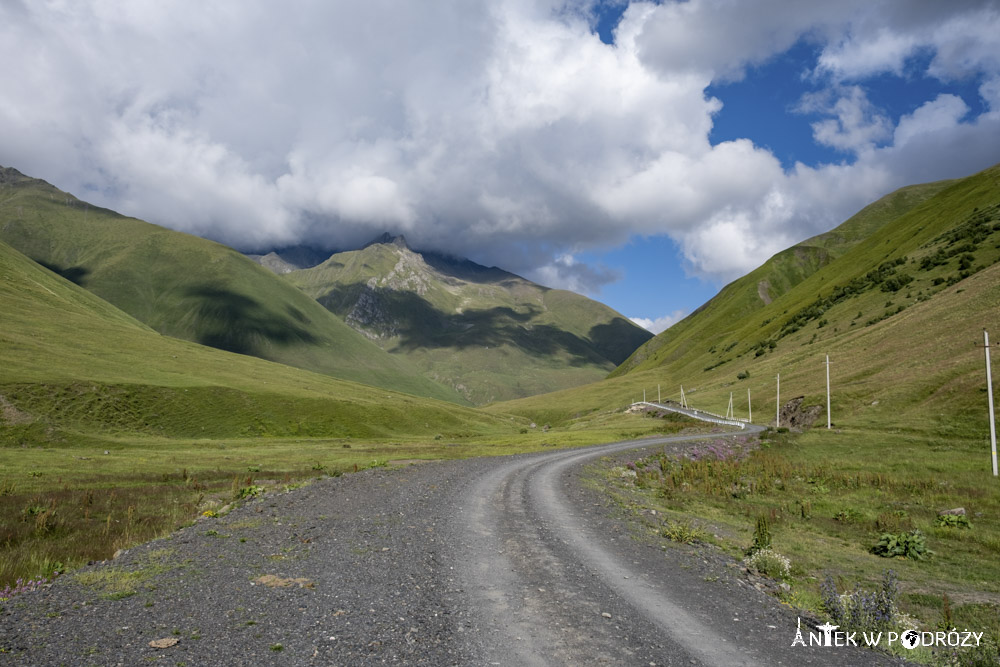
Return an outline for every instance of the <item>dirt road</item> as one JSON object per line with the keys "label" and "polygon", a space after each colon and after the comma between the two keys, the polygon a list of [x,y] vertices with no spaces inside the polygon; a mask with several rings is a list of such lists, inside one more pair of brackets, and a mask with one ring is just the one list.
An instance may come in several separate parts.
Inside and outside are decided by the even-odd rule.
{"label": "dirt road", "polygon": [[581,480],[586,463],[635,447],[683,448],[690,442],[671,438],[531,455],[425,464],[325,479],[293,492],[268,494],[216,519],[205,519],[168,537],[134,549],[112,562],[95,565],[4,604],[0,617],[0,664],[70,665],[276,665],[424,664],[429,665],[707,665],[890,664],[877,654],[843,648],[793,648],[797,614],[750,586],[731,562],[715,551],[667,548],[633,537],[623,515],[602,492]]}

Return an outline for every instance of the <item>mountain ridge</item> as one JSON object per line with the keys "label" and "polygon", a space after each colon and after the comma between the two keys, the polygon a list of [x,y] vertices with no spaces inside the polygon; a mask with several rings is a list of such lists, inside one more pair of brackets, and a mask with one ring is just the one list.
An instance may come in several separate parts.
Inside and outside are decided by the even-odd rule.
{"label": "mountain ridge", "polygon": [[453,387],[473,403],[480,404],[586,383],[603,377],[641,343],[653,336],[606,306],[576,294],[541,286],[507,271],[439,253],[413,250],[403,237],[384,234],[359,250],[336,253],[316,267],[288,273],[282,276],[391,353],[408,355],[431,378]]}
{"label": "mountain ridge", "polygon": [[351,380],[464,404],[461,395],[425,377],[405,359],[384,352],[286,281],[229,247],[90,205],[39,179],[31,178],[12,168],[0,169],[0,239],[30,258],[111,303],[162,334]]}

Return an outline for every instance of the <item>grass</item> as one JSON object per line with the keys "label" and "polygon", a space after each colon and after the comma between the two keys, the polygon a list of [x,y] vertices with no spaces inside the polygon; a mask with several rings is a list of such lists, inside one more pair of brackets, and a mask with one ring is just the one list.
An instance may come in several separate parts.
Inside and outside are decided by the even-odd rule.
{"label": "grass", "polygon": [[[773,550],[791,559],[791,573],[782,577],[793,586],[787,597],[822,617],[819,586],[826,575],[833,575],[842,591],[860,587],[875,588],[886,569],[894,569],[901,581],[901,611],[916,617],[925,629],[934,629],[942,619],[942,601],[947,595],[955,619],[1000,641],[1000,565],[994,556],[1000,551],[1000,487],[980,459],[983,453],[978,442],[960,439],[940,440],[932,446],[913,435],[862,430],[833,433],[820,429],[801,434],[765,432],[759,447],[746,455],[721,451],[721,459],[703,447],[695,460],[658,454],[636,462],[637,477],[624,477],[608,470],[607,479],[618,494],[665,517],[663,536],[673,539],[680,527],[697,524],[727,552],[740,558],[750,546],[759,517],[767,517]],[[871,550],[883,533],[915,530],[922,530],[934,555],[924,560],[878,557]],[[938,511],[964,506],[972,528],[939,526]]]}
{"label": "grass", "polygon": [[137,320],[160,333],[236,353],[251,355],[335,377],[464,404],[463,399],[451,389],[422,377],[405,359],[385,353],[301,291],[231,248],[197,237],[170,230],[88,204],[41,181],[0,166],[0,240],[103,300],[105,314],[120,308],[112,317]]}
{"label": "grass", "polygon": [[10,439],[0,452],[0,584],[70,570],[91,560],[109,559],[116,551],[166,534],[206,513],[212,515],[236,498],[294,488],[313,479],[386,466],[396,460],[429,460],[504,455],[548,448],[574,446],[660,433],[681,426],[666,420],[660,422],[618,412],[606,414],[573,428],[532,429],[497,420],[488,428],[470,429],[446,438],[398,433],[398,441],[366,438],[251,437],[179,438],[129,433],[106,434],[95,431],[60,431],[38,434],[42,441]]}

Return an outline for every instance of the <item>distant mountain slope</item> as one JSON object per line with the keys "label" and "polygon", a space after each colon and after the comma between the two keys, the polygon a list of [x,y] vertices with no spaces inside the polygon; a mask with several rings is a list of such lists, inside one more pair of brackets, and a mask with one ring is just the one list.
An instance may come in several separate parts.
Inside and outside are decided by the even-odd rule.
{"label": "distant mountain slope", "polygon": [[342,378],[446,400],[463,401],[456,393],[423,377],[406,359],[388,355],[289,284],[229,247],[94,207],[38,179],[29,178],[10,168],[0,168],[0,238],[27,256],[104,299],[159,332],[228,351],[255,356]]}
{"label": "distant mountain slope", "polygon": [[881,227],[914,209],[956,181],[942,181],[904,187],[869,205],[833,230],[808,239],[776,254],[755,270],[724,287],[719,294],[686,318],[639,349],[612,374],[617,375],[642,367],[651,356],[676,358],[685,353],[694,339],[710,340],[721,332],[731,329],[740,319],[761,311],[768,305],[875,233]]}
{"label": "distant mountain slope", "polygon": [[[830,354],[833,391],[833,422],[840,426],[963,438],[988,442],[982,329],[990,331],[992,344],[1000,338],[1000,165],[972,176],[915,190],[917,200],[887,211],[888,219],[854,235],[857,216],[821,239],[840,236],[828,261],[764,304],[756,294],[756,282],[774,268],[775,259],[743,279],[737,280],[695,313],[642,347],[606,381],[566,391],[491,406],[490,412],[513,413],[561,426],[578,416],[626,404],[646,395],[677,399],[682,385],[692,406],[724,414],[731,394],[738,416],[746,417],[749,392],[755,423],[775,423],[776,375],[780,374],[781,404],[804,395],[803,406],[825,404],[825,354]],[[779,263],[795,253],[793,249],[777,256]]]}
{"label": "distant mountain slope", "polygon": [[357,251],[338,253],[316,267],[286,274],[285,278],[387,350],[410,359],[431,378],[455,388],[471,401],[478,404],[541,393],[598,380],[652,335],[602,304],[570,292],[546,288],[502,270],[439,255],[412,251],[403,238],[386,236]]}
{"label": "distant mountain slope", "polygon": [[244,355],[233,354],[159,334],[107,302],[41,266],[0,241],[0,303],[4,304],[0,339],[0,446],[23,438],[35,443],[64,438],[67,432],[105,438],[125,433],[181,438],[218,438],[261,436],[381,437],[476,433],[478,429],[514,429],[506,419],[500,420],[453,404],[411,396],[341,380]]}

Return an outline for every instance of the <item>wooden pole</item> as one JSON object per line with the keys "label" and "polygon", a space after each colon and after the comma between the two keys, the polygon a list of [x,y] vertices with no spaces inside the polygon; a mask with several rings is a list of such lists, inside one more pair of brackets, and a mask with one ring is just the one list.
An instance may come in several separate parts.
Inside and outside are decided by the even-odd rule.
{"label": "wooden pole", "polygon": [[992,471],[994,476],[998,477],[998,470],[994,402],[993,397],[991,373],[990,347],[989,343],[988,332],[984,328],[984,342],[989,409],[989,417],[992,463]]}
{"label": "wooden pole", "polygon": [[776,377],[776,428],[780,428],[780,372]]}

